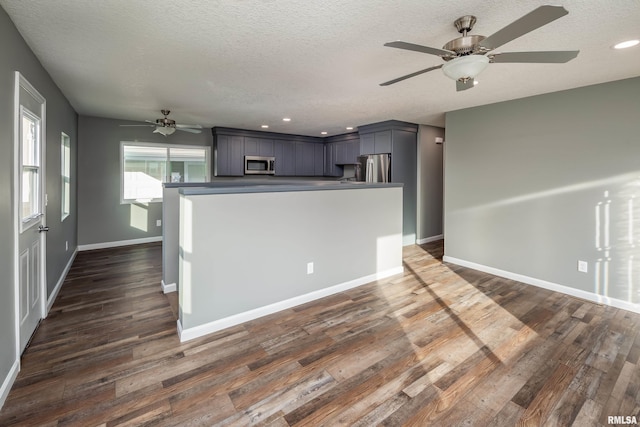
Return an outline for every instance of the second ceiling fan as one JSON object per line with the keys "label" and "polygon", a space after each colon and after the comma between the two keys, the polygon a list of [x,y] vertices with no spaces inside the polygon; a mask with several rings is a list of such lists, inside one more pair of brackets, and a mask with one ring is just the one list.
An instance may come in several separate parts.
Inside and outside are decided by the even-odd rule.
{"label": "second ceiling fan", "polygon": [[435,55],[441,57],[446,63],[418,71],[380,84],[382,86],[387,86],[430,71],[442,68],[444,74],[456,81],[456,90],[461,91],[474,87],[475,77],[491,63],[565,63],[578,56],[579,50],[567,51],[542,51],[489,53],[504,44],[566,15],[568,11],[561,6],[554,6],[544,5],[527,14],[488,37],[468,34],[472,29],[476,21],[476,17],[469,15],[458,18],[454,24],[461,36],[448,42],[441,49],[400,41],[388,42],[385,46]]}
{"label": "second ceiling fan", "polygon": [[155,127],[153,133],[158,133],[165,136],[173,134],[177,130],[193,133],[201,133],[202,125],[197,125],[177,124],[174,120],[167,118],[171,111],[163,109],[161,112],[164,116],[164,118],[156,119],[155,122],[149,120],[145,120],[145,122],[150,124],[130,125],[119,125],[122,127],[138,127],[140,126]]}

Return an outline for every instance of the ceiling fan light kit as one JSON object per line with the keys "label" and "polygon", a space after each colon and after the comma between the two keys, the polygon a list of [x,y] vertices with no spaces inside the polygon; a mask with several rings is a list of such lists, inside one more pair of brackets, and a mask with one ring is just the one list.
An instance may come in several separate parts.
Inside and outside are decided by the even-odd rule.
{"label": "ceiling fan light kit", "polygon": [[469,79],[473,79],[485,69],[489,64],[489,57],[482,55],[469,55],[455,58],[444,64],[442,68],[443,73],[448,77],[454,80],[462,80],[463,82]]}
{"label": "ceiling fan light kit", "polygon": [[158,126],[154,129],[153,133],[157,133],[161,134],[166,137],[168,135],[170,135],[174,133],[176,129],[175,127],[163,126]]}
{"label": "ceiling fan light kit", "polygon": [[479,74],[491,63],[565,63],[576,57],[580,51],[554,51],[489,53],[493,50],[517,38],[568,14],[567,10],[560,6],[545,5],[537,8],[488,37],[480,35],[468,35],[476,22],[476,17],[471,15],[465,15],[454,21],[454,26],[462,36],[447,42],[441,49],[399,41],[385,43],[385,46],[408,50],[439,56],[444,60],[444,64],[425,69],[382,83],[381,86],[387,86],[430,71],[440,68],[446,76],[456,81],[456,91],[466,90],[473,87],[475,77]]}

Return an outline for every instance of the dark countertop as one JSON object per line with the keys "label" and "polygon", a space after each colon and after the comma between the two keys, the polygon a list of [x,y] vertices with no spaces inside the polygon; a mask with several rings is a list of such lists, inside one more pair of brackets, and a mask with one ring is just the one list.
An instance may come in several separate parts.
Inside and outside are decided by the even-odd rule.
{"label": "dark countertop", "polygon": [[183,184],[165,184],[167,188],[179,187],[179,193],[185,195],[229,194],[240,193],[294,192],[303,191],[336,190],[359,189],[392,188],[403,188],[403,183],[370,183],[351,181],[283,181],[279,182],[249,181],[230,181],[228,182],[192,183],[187,185]]}
{"label": "dark countertop", "polygon": [[319,185],[326,184],[332,184],[339,183],[341,180],[331,179],[300,179],[290,178],[286,179],[269,177],[263,178],[216,178],[214,180],[207,182],[173,183],[163,183],[164,188],[213,187],[211,188],[224,187],[249,186],[260,185],[304,185],[315,184]]}

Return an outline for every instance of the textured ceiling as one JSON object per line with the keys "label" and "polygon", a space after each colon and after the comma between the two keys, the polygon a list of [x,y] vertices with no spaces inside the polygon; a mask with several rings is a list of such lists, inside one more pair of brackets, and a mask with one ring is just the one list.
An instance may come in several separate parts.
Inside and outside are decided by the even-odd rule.
{"label": "textured ceiling", "polygon": [[[537,7],[544,1],[482,0],[443,1],[439,0],[259,0],[101,0],[0,0],[21,34],[79,114],[127,120],[157,119],[161,108],[172,109],[171,117],[178,122],[259,130],[262,124],[268,124],[270,131],[319,136],[322,130],[330,135],[348,132],[344,128],[391,119],[443,126],[446,111],[561,90],[640,75],[640,46],[619,52],[610,48],[615,42],[640,37],[640,0],[563,0],[568,15],[507,44],[495,51],[560,50],[581,50],[578,58],[566,64],[491,64],[479,77],[478,87],[456,93],[455,84],[438,70],[383,88],[379,83],[443,62],[439,57],[384,47],[385,42],[399,40],[437,47],[458,36],[452,22],[461,15],[474,14],[478,20],[472,33],[487,36]],[[291,123],[282,122],[282,117],[291,117]]]}

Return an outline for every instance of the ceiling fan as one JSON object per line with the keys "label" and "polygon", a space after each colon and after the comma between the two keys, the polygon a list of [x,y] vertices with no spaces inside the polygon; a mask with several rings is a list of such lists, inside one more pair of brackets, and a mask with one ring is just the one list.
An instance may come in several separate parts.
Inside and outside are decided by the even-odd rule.
{"label": "ceiling fan", "polygon": [[445,75],[456,81],[456,91],[466,90],[474,87],[475,77],[487,67],[489,63],[565,63],[577,57],[579,50],[571,51],[549,51],[507,52],[489,53],[495,49],[519,37],[566,15],[568,11],[561,6],[543,5],[527,14],[488,37],[468,34],[476,22],[476,17],[469,15],[461,17],[454,21],[454,25],[462,36],[448,42],[440,49],[400,41],[388,42],[385,46],[435,55],[441,57],[446,63],[418,71],[380,84],[382,86],[387,86],[430,71],[442,68]]}
{"label": "ceiling fan", "polygon": [[149,120],[144,121],[151,124],[129,125],[119,125],[123,127],[133,127],[140,126],[155,127],[154,133],[158,133],[165,136],[173,134],[177,130],[197,134],[201,132],[202,125],[194,125],[178,124],[173,120],[166,117],[170,114],[170,110],[163,109],[161,112],[164,116],[164,118],[158,119],[154,122]]}

